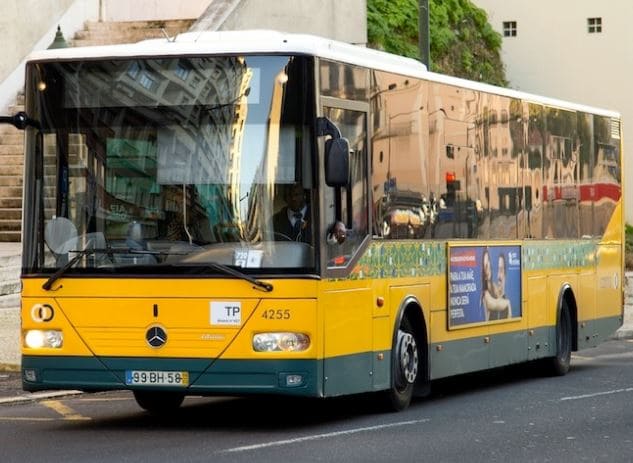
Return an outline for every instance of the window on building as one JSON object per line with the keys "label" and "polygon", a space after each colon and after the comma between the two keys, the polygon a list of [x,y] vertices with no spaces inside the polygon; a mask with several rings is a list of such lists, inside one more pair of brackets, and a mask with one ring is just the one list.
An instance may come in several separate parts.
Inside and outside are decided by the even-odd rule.
{"label": "window on building", "polygon": [[503,24],[503,33],[504,37],[513,37],[517,35],[517,22],[515,21],[504,21]]}
{"label": "window on building", "polygon": [[589,18],[587,19],[588,31],[590,33],[601,33],[602,31],[602,18],[598,17],[593,17],[595,18]]}

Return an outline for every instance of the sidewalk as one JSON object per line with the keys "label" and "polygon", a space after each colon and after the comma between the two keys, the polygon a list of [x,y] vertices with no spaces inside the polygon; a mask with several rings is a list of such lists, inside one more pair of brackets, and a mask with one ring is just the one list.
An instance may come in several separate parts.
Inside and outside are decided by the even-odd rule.
{"label": "sidewalk", "polygon": [[26,402],[43,399],[82,394],[78,391],[47,391],[32,393],[23,391],[21,381],[21,372],[17,371],[0,371],[0,406],[7,404],[12,404]]}
{"label": "sidewalk", "polygon": [[0,256],[5,255],[19,255],[21,252],[21,243],[0,242]]}
{"label": "sidewalk", "polygon": [[19,315],[19,304],[21,257],[21,243],[14,243],[0,242],[0,371],[5,370],[11,365],[17,369],[20,354],[19,343],[20,324]]}

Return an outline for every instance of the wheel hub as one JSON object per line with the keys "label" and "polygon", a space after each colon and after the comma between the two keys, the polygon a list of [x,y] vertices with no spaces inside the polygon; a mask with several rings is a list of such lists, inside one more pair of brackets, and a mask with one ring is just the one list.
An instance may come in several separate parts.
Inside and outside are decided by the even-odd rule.
{"label": "wheel hub", "polygon": [[398,331],[398,357],[399,375],[403,384],[402,385],[410,384],[414,383],[418,373],[418,351],[415,339],[412,334],[402,331]]}

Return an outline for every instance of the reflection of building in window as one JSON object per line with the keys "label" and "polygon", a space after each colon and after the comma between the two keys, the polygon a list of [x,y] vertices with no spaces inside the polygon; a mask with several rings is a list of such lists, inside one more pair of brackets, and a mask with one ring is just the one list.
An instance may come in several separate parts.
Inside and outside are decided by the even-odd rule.
{"label": "reflection of building in window", "polygon": [[619,154],[617,148],[614,146],[602,143],[597,143],[597,156],[595,174],[594,174],[599,181],[604,182],[619,181],[619,165],[618,158]]}
{"label": "reflection of building in window", "polygon": [[141,76],[139,80],[140,85],[149,90],[153,90],[158,86],[156,81],[151,78],[147,73],[142,73]]}
{"label": "reflection of building in window", "polygon": [[135,79],[137,77],[140,70],[140,66],[138,62],[133,60],[128,69],[127,74],[131,77]]}
{"label": "reflection of building in window", "polygon": [[588,30],[589,33],[601,33],[602,31],[602,18],[600,17],[596,17],[592,18],[587,18]]}
{"label": "reflection of building in window", "polygon": [[515,21],[504,21],[503,24],[503,33],[504,37],[513,37],[517,35],[517,22]]}
{"label": "reflection of building in window", "polygon": [[190,72],[190,69],[189,69],[183,65],[183,63],[179,61],[178,63],[175,71],[175,75],[184,81],[186,81],[188,76]]}

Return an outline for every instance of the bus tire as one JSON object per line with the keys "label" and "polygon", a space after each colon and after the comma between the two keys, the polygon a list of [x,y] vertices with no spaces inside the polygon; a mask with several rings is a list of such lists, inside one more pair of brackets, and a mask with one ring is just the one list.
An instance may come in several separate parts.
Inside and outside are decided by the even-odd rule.
{"label": "bus tire", "polygon": [[153,391],[144,391],[136,390],[133,391],[134,397],[138,405],[145,410],[153,414],[162,414],[174,411],[180,407],[184,399],[184,394],[175,392]]}
{"label": "bus tire", "polygon": [[400,411],[406,409],[409,405],[413,396],[415,383],[421,371],[420,366],[420,349],[416,341],[415,332],[406,315],[402,320],[398,330],[395,343],[392,349],[392,378],[391,387],[384,393],[385,404],[390,411]]}
{"label": "bus tire", "polygon": [[546,372],[552,376],[563,376],[569,371],[570,367],[572,344],[572,325],[571,314],[567,302],[563,300],[556,328],[556,356],[546,359]]}

